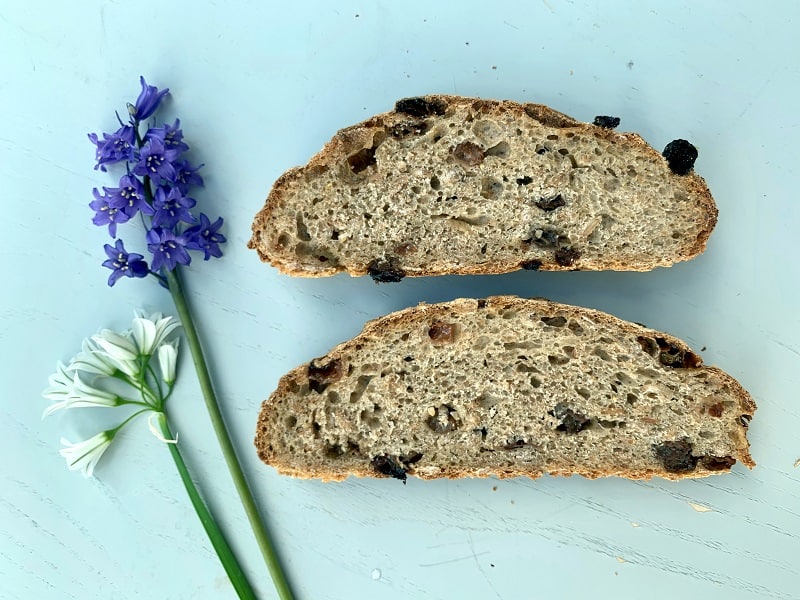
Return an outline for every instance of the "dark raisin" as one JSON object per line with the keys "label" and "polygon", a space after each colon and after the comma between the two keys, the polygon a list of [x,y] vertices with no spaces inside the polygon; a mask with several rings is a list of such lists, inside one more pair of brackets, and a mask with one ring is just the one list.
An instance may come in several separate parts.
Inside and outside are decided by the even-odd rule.
{"label": "dark raisin", "polygon": [[523,261],[520,265],[521,269],[528,270],[538,271],[542,265],[542,260],[533,259],[531,260]]}
{"label": "dark raisin", "polygon": [[456,332],[456,326],[453,324],[440,322],[436,322],[429,328],[428,333],[429,337],[434,344],[444,344],[453,342],[455,340]]}
{"label": "dark raisin", "polygon": [[542,147],[538,149],[537,148],[536,152],[538,155],[542,155],[549,151],[548,150],[548,149],[544,147]]}
{"label": "dark raisin", "polygon": [[666,471],[673,473],[691,472],[695,469],[698,461],[697,457],[692,456],[692,444],[688,441],[684,439],[683,440],[662,442],[661,444],[653,445],[653,449],[656,456],[662,463]]}
{"label": "dark raisin", "polygon": [[368,275],[377,283],[391,283],[401,281],[406,275],[405,271],[398,266],[395,261],[388,259],[375,259],[368,264]]}
{"label": "dark raisin", "polygon": [[713,417],[720,418],[724,412],[724,408],[721,402],[717,402],[708,408],[708,414]]}
{"label": "dark raisin", "polygon": [[555,196],[550,198],[540,198],[536,203],[535,201],[536,206],[545,211],[549,212],[554,210],[565,205],[566,203],[564,199],[560,193]]}
{"label": "dark raisin", "polygon": [[309,388],[318,393],[322,393],[330,384],[340,380],[343,375],[342,363],[340,359],[335,359],[325,362],[325,357],[313,359],[309,364],[307,372],[309,380]]}
{"label": "dark raisin", "polygon": [[488,302],[484,299],[481,299],[477,301],[477,307],[478,309],[482,309],[486,307],[487,303]]}
{"label": "dark raisin", "polygon": [[593,121],[593,125],[604,128],[609,129],[613,129],[620,125],[620,117],[602,116],[596,116]]}
{"label": "dark raisin", "polygon": [[719,457],[713,456],[707,456],[700,459],[701,465],[708,470],[714,471],[727,470],[729,469],[737,462],[735,458],[728,456]]}
{"label": "dark raisin", "polygon": [[558,264],[565,267],[572,266],[581,257],[581,252],[570,247],[565,247],[559,248],[555,251],[555,259]]}
{"label": "dark raisin", "polygon": [[426,421],[427,425],[436,433],[447,433],[457,429],[458,425],[452,413],[453,411],[452,407],[444,404],[432,409],[433,414],[428,417]]}
{"label": "dark raisin", "polygon": [[394,251],[399,255],[403,256],[414,253],[418,249],[416,244],[412,242],[403,242],[395,246]]}
{"label": "dark raisin", "polygon": [[476,166],[482,163],[485,157],[484,150],[478,145],[469,141],[465,141],[458,144],[453,150],[453,155],[456,160],[465,165],[470,166]]}
{"label": "dark raisin", "polygon": [[443,100],[437,99],[429,100],[423,97],[412,97],[398,100],[395,105],[395,112],[406,114],[416,117],[423,117],[431,115],[443,116],[448,105]]}
{"label": "dark raisin", "polygon": [[393,458],[387,455],[380,455],[373,458],[371,464],[373,468],[377,473],[401,480],[405,484],[407,479],[406,470]]}
{"label": "dark raisin", "polygon": [[424,135],[431,127],[429,123],[424,121],[418,122],[406,121],[393,125],[389,130],[390,135],[396,138],[401,138],[413,135]]}
{"label": "dark raisin", "polygon": [[746,428],[749,427],[750,422],[752,419],[752,415],[748,414],[744,414],[740,416],[739,421],[742,426]]}
{"label": "dark raisin", "polygon": [[516,179],[516,183],[519,185],[527,185],[533,182],[533,179],[529,176],[524,176],[524,177]]}
{"label": "dark raisin", "polygon": [[590,427],[592,423],[590,419],[568,407],[563,403],[558,403],[551,412],[547,413],[561,420],[561,424],[557,425],[556,430],[571,434],[576,434]]}
{"label": "dark raisin", "polygon": [[665,158],[671,171],[678,175],[686,175],[691,171],[698,156],[698,150],[689,142],[682,139],[676,139],[668,144],[665,148],[662,154]]}
{"label": "dark raisin", "polygon": [[375,148],[363,148],[354,154],[348,157],[347,161],[353,173],[360,173],[370,166],[376,164],[375,153]]}

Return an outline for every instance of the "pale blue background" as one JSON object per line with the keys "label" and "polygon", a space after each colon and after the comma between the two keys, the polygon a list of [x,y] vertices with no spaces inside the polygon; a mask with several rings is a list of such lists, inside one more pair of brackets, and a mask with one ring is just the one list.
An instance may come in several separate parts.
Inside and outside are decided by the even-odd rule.
{"label": "pale blue background", "polygon": [[[796,1],[630,2],[464,2],[334,2],[4,2],[0,4],[0,194],[2,205],[0,332],[0,597],[12,599],[131,598],[233,598],[233,593],[189,505],[168,454],[140,422],[123,435],[89,482],[67,469],[57,453],[59,437],[86,437],[107,423],[108,413],[73,411],[41,422],[42,390],[58,359],[69,359],[86,336],[105,326],[126,327],[135,307],[171,311],[169,297],[154,284],[126,280],[109,290],[101,264],[106,233],[90,224],[91,188],[113,181],[92,168],[93,154],[85,133],[115,127],[114,112],[138,94],[138,75],[174,90],[166,114],[180,117],[208,185],[198,199],[208,212],[224,214],[229,242],[224,260],[195,264],[185,276],[233,434],[299,598],[329,599],[726,598],[800,598],[800,472],[792,466],[800,454],[798,275],[797,268],[800,60],[796,38],[800,5]],[[760,404],[750,435],[758,468],[708,480],[676,483],[570,479],[437,481],[353,481],[329,485],[280,477],[257,460],[251,443],[258,408],[283,372],[358,333],[365,320],[415,303],[494,293],[532,294],[593,307],[679,335],[741,381]],[[677,136],[690,139],[701,149],[697,167],[716,197],[721,217],[706,254],[695,261],[646,274],[563,273],[407,280],[398,285],[377,286],[367,279],[294,280],[280,275],[245,248],[251,221],[275,179],[287,168],[305,162],[339,128],[390,108],[398,97],[432,92],[541,102],[586,121],[598,114],[620,115],[623,130],[637,131],[658,149]],[[274,595],[210,431],[187,360],[172,408],[183,448],[263,597]],[[714,512],[697,513],[688,502],[709,506]]]}

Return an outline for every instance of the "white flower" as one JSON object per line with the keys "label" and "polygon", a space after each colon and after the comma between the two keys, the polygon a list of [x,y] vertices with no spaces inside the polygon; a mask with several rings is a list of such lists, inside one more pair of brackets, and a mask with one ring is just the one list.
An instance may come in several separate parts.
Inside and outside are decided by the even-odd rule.
{"label": "white flower", "polygon": [[60,360],[57,364],[57,372],[48,378],[49,386],[42,392],[45,398],[57,401],[62,401],[68,398],[72,389],[72,375],[64,364]]}
{"label": "white flower", "polygon": [[159,441],[170,444],[177,444],[178,440],[177,433],[174,439],[167,439],[159,429],[154,423],[154,419],[160,419],[165,418],[164,412],[153,412],[148,419],[148,426],[151,432]]}
{"label": "white flower", "polygon": [[111,443],[115,434],[115,431],[104,431],[87,440],[76,443],[72,443],[62,437],[61,442],[65,447],[60,450],[61,456],[65,458],[69,469],[72,470],[81,469],[84,477],[91,477],[95,467],[98,462]]}
{"label": "white flower", "polygon": [[92,340],[119,366],[120,370],[131,377],[138,377],[140,369],[137,358],[139,354],[135,343],[131,338],[130,333],[120,334],[111,330],[105,329],[98,334],[92,337]]}
{"label": "white flower", "polygon": [[59,363],[59,372],[51,377],[51,381],[58,379],[58,387],[54,386],[45,390],[43,394],[45,398],[57,401],[46,408],[43,414],[43,418],[48,416],[57,410],[84,407],[112,407],[120,405],[119,397],[112,393],[94,387],[84,382],[80,377],[78,372],[73,372],[71,381],[64,383],[61,379],[63,372],[63,364]]}
{"label": "white flower", "polygon": [[70,370],[79,371],[99,375],[112,376],[119,368],[117,362],[107,353],[99,348],[93,340],[85,339],[82,344],[82,352],[72,359],[67,368]]}
{"label": "white flower", "polygon": [[179,341],[179,337],[168,343],[164,343],[158,347],[157,356],[163,381],[169,386],[173,385],[176,378],[176,365]]}
{"label": "white flower", "polygon": [[149,316],[143,314],[139,314],[134,318],[132,331],[133,339],[140,355],[150,355],[163,343],[167,336],[175,330],[181,324],[171,316],[164,317],[159,313],[154,313]]}

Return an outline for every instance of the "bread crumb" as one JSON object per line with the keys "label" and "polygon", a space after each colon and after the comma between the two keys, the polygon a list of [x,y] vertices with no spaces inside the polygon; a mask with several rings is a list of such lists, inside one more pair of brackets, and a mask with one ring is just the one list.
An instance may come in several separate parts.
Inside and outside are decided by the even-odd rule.
{"label": "bread crumb", "polygon": [[616,557],[616,559],[619,563],[623,563],[627,562],[624,558],[620,557]]}
{"label": "bread crumb", "polygon": [[631,525],[631,526],[636,528],[640,527],[640,524],[636,522],[632,522]]}
{"label": "bread crumb", "polygon": [[796,469],[799,465],[800,467],[800,458],[798,458],[794,463],[793,465]]}
{"label": "bread crumb", "polygon": [[699,512],[713,512],[713,509],[709,507],[700,504],[694,503],[690,501],[688,504],[696,511]]}
{"label": "bread crumb", "polygon": [[492,491],[497,491],[498,487],[496,485],[492,487]]}
{"label": "bread crumb", "polygon": [[432,417],[436,415],[436,411],[435,407],[429,407],[427,411],[429,415],[430,416]]}

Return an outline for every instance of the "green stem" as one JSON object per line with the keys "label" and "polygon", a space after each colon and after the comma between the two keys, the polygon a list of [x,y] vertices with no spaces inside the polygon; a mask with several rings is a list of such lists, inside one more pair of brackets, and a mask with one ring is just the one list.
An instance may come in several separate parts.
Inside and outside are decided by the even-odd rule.
{"label": "green stem", "polygon": [[168,286],[185,333],[208,412],[226,462],[263,557],[272,579],[280,600],[293,600],[294,598],[272,542],[260,517],[258,509],[251,492],[227,430],[213,386],[193,319],[176,269],[165,273],[168,282]]}
{"label": "green stem", "polygon": [[[226,540],[221,530],[202,498],[189,473],[186,465],[176,443],[167,443],[175,464],[194,508],[239,598],[243,600],[257,600],[257,597]],[[165,439],[169,440],[173,439],[173,435],[165,417],[164,413],[157,413],[161,431]]]}

